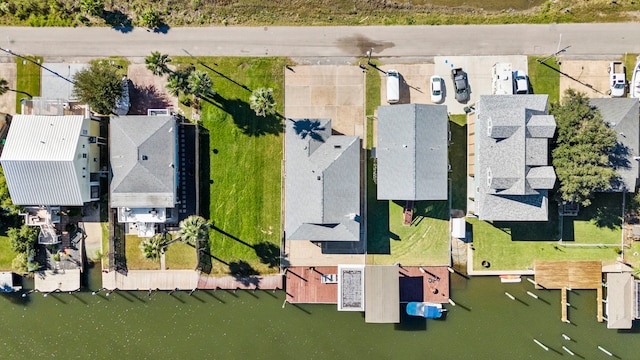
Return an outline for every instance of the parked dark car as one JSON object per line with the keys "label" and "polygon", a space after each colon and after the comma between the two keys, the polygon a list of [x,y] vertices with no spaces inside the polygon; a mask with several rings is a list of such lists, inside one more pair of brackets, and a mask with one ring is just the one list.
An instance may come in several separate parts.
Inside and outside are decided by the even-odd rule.
{"label": "parked dark car", "polygon": [[458,102],[463,103],[468,102],[470,97],[469,90],[467,75],[461,68],[452,69],[451,74],[454,85],[455,91],[455,97]]}

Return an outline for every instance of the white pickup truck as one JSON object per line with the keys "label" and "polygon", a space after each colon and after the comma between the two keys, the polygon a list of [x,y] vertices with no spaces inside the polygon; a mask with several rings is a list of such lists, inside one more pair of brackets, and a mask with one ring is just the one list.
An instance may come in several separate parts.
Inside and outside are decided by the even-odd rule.
{"label": "white pickup truck", "polygon": [[623,63],[618,61],[610,62],[609,70],[608,68],[610,79],[610,97],[624,97],[626,94],[626,76],[625,67]]}

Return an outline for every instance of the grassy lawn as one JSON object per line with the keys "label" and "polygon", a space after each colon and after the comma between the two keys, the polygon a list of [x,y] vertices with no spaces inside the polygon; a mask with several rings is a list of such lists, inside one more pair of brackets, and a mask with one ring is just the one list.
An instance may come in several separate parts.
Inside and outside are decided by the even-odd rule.
{"label": "grassy lawn", "polygon": [[[279,256],[280,237],[281,183],[281,169],[283,145],[282,122],[278,116],[257,117],[248,104],[251,91],[259,87],[272,88],[278,113],[283,113],[284,95],[284,66],[288,63],[286,58],[199,58],[200,62],[195,68],[209,72],[213,82],[213,89],[218,93],[202,103],[201,124],[208,132],[209,143],[200,146],[209,146],[208,155],[201,151],[200,165],[210,167],[209,177],[203,182],[208,183],[209,198],[202,215],[209,218],[216,226],[210,233],[210,250],[212,255],[229,264],[247,262],[250,269],[245,264],[242,268],[263,274],[279,272],[274,256]],[[229,267],[222,262],[213,260],[212,274],[229,274]],[[196,63],[191,57],[174,58],[175,63]]]}
{"label": "grassy lawn", "polygon": [[[165,253],[166,269],[195,269],[196,263],[196,253],[193,247],[181,242],[175,242],[168,247]],[[134,235],[126,235],[125,244],[127,267],[130,270],[160,270],[160,260],[153,261],[144,258],[140,249],[139,245],[144,239]]]}
{"label": "grassy lawn", "polygon": [[12,268],[12,262],[15,257],[18,254],[12,251],[9,239],[7,236],[0,236],[0,271],[10,271]]}
{"label": "grassy lawn", "polygon": [[633,267],[638,268],[640,269],[640,241],[633,241],[633,242],[629,248],[625,248],[624,251],[624,258],[626,262],[630,263]]}
{"label": "grassy lawn", "polygon": [[[377,201],[375,208],[387,207],[386,211],[373,213],[369,211],[369,219],[368,250],[367,264],[392,264],[399,262],[403,265],[411,266],[422,265],[449,265],[448,238],[448,201],[421,201],[415,203],[414,220],[413,225],[407,226],[402,225],[403,202],[383,201]],[[376,216],[376,214],[385,214],[387,217]]]}
{"label": "grassy lawn", "polygon": [[531,269],[534,260],[601,260],[605,262],[615,262],[617,256],[615,246],[597,246],[598,244],[619,245],[621,240],[620,218],[621,204],[621,194],[598,194],[590,207],[582,208],[578,217],[564,217],[563,222],[563,245],[558,244],[560,229],[559,224],[560,218],[557,213],[555,203],[550,206],[549,221],[542,223],[535,222],[527,223],[486,222],[475,219],[466,219],[473,231],[474,257],[474,269],[482,270],[481,261],[486,260],[491,263],[491,270]]}
{"label": "grassy lawn", "polygon": [[165,264],[167,270],[184,269],[195,269],[197,261],[196,260],[196,252],[194,248],[182,242],[177,242],[170,244],[165,253]]}
{"label": "grassy lawn", "polygon": [[[108,226],[108,222],[101,222],[101,231],[102,235],[101,244],[101,251],[104,257],[108,254],[109,248],[109,237]],[[97,254],[87,254],[87,256],[92,257],[93,257]]]}
{"label": "grassy lawn", "polygon": [[131,63],[126,58],[120,57],[112,56],[110,57],[91,60],[90,63],[98,63],[107,61],[108,62],[117,68],[117,71],[116,71],[119,76],[127,76],[128,66]]}
{"label": "grassy lawn", "polygon": [[622,58],[623,63],[624,62],[626,69],[626,80],[630,82],[632,80],[633,70],[637,60],[638,54],[631,53],[627,53],[629,54],[625,54]]}
{"label": "grassy lawn", "polygon": [[[370,149],[374,143],[374,134],[373,130],[374,122],[374,115],[377,108],[380,104],[381,78],[378,71],[369,66],[366,75],[366,84],[365,88],[366,94],[365,114],[366,112],[367,129],[366,146]],[[363,64],[367,64],[367,59],[360,59],[359,62]],[[371,62],[379,66],[379,61],[372,60]]]}
{"label": "grassy lawn", "polygon": [[555,64],[554,60],[550,59],[545,62],[546,65],[538,63],[539,57],[533,56],[528,56],[528,73],[533,92],[536,94],[549,94],[549,102],[558,102],[560,98],[560,73],[552,69],[559,69],[559,65]]}
{"label": "grassy lawn", "polygon": [[[333,25],[417,25],[529,23],[608,22],[635,21],[634,12],[638,10],[637,2],[631,1],[589,0],[556,0],[552,1],[534,0],[523,1],[435,0],[404,0],[400,2],[343,0],[324,1],[320,0],[307,0],[303,3],[281,0],[262,1],[256,0],[214,1],[201,1],[165,0],[161,2],[149,0],[106,0],[104,16],[87,18],[81,15],[77,0],[59,0],[54,2],[37,2],[37,6],[20,6],[17,10],[0,12],[0,20],[6,25],[37,26],[81,26],[88,24],[95,26],[120,26],[124,23],[138,27],[140,9],[153,8],[159,10],[161,20],[171,27],[182,26],[230,26],[237,25],[252,26],[275,25],[312,26]],[[24,4],[24,2],[14,0],[13,3]]]}
{"label": "grassy lawn", "polygon": [[451,142],[449,146],[449,162],[451,166],[451,170],[450,174],[452,191],[452,209],[458,209],[462,210],[466,213],[467,162],[467,136],[466,115],[451,115],[449,118],[449,124],[451,135]]}
{"label": "grassy lawn", "polygon": [[[17,81],[16,88],[17,92],[16,97],[16,113],[21,113],[21,99],[40,95],[41,70],[39,66],[28,61],[16,57],[17,71],[17,76],[16,74]],[[42,57],[28,57],[31,59],[40,63],[43,61]]]}

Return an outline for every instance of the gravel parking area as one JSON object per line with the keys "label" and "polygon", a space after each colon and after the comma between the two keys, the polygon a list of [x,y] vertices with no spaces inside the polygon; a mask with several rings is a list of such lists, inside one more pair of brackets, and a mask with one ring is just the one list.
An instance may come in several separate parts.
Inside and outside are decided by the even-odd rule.
{"label": "gravel parking area", "polygon": [[[594,98],[607,97],[609,86],[609,77],[608,68],[611,61],[605,60],[563,60],[560,66],[560,70],[568,76],[560,75],[560,95],[562,97],[566,89],[570,88],[586,93],[588,97]],[[632,70],[627,69],[627,72]]]}

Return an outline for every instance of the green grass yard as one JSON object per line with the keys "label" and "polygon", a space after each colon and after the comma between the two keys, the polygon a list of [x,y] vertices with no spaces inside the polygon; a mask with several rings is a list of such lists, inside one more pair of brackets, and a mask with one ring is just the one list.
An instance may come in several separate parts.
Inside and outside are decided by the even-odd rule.
{"label": "green grass yard", "polygon": [[6,236],[0,236],[0,271],[12,271],[12,261],[17,255],[11,248],[10,239]]}
{"label": "green grass yard", "polygon": [[[17,70],[16,77],[17,81],[15,90],[17,90],[16,99],[16,113],[21,114],[21,99],[25,98],[29,99],[32,97],[40,95],[41,70],[39,66],[28,61],[16,57]],[[43,61],[42,57],[28,57],[37,62],[42,63]]]}
{"label": "green grass yard", "polygon": [[537,59],[543,59],[536,56],[528,56],[528,74],[532,89],[534,94],[549,94],[549,103],[558,102],[560,98],[560,73],[552,69],[559,69],[559,66],[555,63],[553,58],[546,61],[547,66],[539,63]]}
{"label": "green grass yard", "polygon": [[632,80],[633,70],[637,60],[638,54],[631,53],[627,53],[629,54],[625,54],[622,58],[623,63],[624,62],[626,69],[626,80],[630,82]]}
{"label": "green grass yard", "polygon": [[[202,101],[201,124],[208,132],[209,142],[209,207],[202,212],[222,231],[211,230],[210,235],[210,253],[226,263],[247,262],[254,271],[262,274],[279,272],[278,266],[270,266],[273,262],[273,252],[264,252],[260,249],[278,249],[280,245],[281,169],[283,145],[282,122],[278,116],[258,117],[249,107],[250,92],[259,87],[272,88],[278,113],[282,115],[284,102],[284,66],[289,62],[284,58],[243,58],[226,57],[222,58],[199,58],[200,62],[195,68],[209,72],[213,82],[213,89],[218,94]],[[229,274],[228,266],[214,259],[212,274]],[[196,63],[192,57],[174,58],[174,63]]]}
{"label": "green grass yard", "polygon": [[[606,263],[614,263],[617,257],[616,246],[620,245],[621,237],[620,220],[621,202],[621,194],[597,194],[591,207],[582,208],[578,217],[564,217],[562,231],[562,244],[558,243],[560,231],[559,218],[554,202],[549,212],[550,221],[543,223],[506,223],[481,221],[477,219],[466,219],[473,232],[474,258],[474,269],[483,270],[481,263],[484,260],[491,262],[491,270],[520,270],[532,268],[534,260],[601,260]],[[603,244],[608,246],[597,246]]]}
{"label": "green grass yard", "polygon": [[[177,269],[195,269],[196,265],[196,253],[195,248],[184,243],[180,242],[176,242],[169,245],[165,253],[166,269],[176,270]],[[127,262],[127,269],[132,270],[160,270],[160,260],[154,260],[145,259],[139,247],[139,245],[143,239],[135,235],[126,235],[125,244],[125,250]]]}

